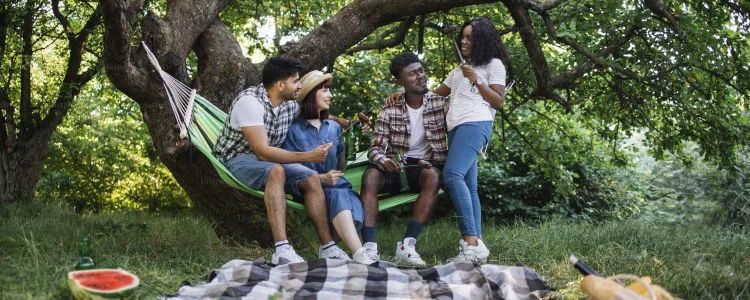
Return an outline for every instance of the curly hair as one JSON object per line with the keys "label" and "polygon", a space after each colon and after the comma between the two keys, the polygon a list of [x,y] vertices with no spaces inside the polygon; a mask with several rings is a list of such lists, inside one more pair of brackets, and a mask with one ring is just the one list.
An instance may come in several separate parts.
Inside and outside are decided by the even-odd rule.
{"label": "curly hair", "polygon": [[391,74],[393,75],[396,80],[400,79],[400,72],[406,67],[413,63],[421,63],[421,62],[418,56],[411,52],[403,52],[392,59],[389,69]]}
{"label": "curly hair", "polygon": [[458,43],[463,39],[463,33],[465,28],[470,25],[472,26],[471,41],[471,52],[470,56],[473,65],[477,66],[486,65],[494,58],[503,59],[503,56],[507,56],[499,34],[493,23],[488,19],[484,17],[476,17],[471,20],[464,23],[461,28],[458,35]]}

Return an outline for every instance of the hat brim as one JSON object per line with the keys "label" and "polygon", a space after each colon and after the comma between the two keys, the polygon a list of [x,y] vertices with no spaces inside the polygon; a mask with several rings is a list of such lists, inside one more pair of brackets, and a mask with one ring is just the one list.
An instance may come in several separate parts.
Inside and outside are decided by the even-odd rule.
{"label": "hat brim", "polygon": [[332,80],[332,75],[329,73],[325,73],[324,75],[317,78],[312,82],[311,82],[303,87],[301,91],[296,100],[299,103],[301,103],[305,97],[309,94],[309,92],[320,84],[326,81],[330,83]]}

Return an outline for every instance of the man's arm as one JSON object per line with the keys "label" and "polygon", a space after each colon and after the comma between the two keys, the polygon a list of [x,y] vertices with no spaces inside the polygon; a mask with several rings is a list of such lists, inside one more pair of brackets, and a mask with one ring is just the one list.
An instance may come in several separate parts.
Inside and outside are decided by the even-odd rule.
{"label": "man's arm", "polygon": [[[370,162],[378,166],[379,168],[384,169],[384,164],[390,160],[386,155],[385,146],[389,141],[390,132],[388,123],[389,119],[385,109],[383,109],[377,119],[373,135],[373,142],[371,147],[368,152],[368,158]],[[374,142],[378,140],[382,141],[378,144]]]}
{"label": "man's arm", "polygon": [[325,160],[325,155],[330,147],[328,143],[321,160],[319,153],[315,153],[324,146],[321,146],[310,152],[292,152],[284,150],[280,148],[272,147],[268,145],[268,140],[267,133],[264,126],[250,126],[248,127],[242,127],[242,130],[255,155],[262,161],[268,161],[285,164],[290,163],[313,162],[320,162]]}

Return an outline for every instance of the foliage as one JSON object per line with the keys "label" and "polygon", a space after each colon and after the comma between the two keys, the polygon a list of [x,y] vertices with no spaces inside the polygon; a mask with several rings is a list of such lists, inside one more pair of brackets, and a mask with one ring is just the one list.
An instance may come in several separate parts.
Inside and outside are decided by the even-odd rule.
{"label": "foliage", "polygon": [[51,140],[41,179],[37,187],[37,198],[47,201],[60,201],[70,204],[79,211],[133,210],[144,210],[152,212],[182,209],[190,206],[189,200],[165,166],[159,161],[137,105],[133,102],[127,100],[106,81],[101,77],[79,97],[71,109],[71,113],[58,128]]}
{"label": "foliage", "polygon": [[724,221],[731,224],[750,225],[750,151],[747,149],[742,149],[736,157],[736,165],[730,168],[717,170],[709,174],[710,183],[713,187],[711,196],[716,199],[723,210],[719,213]]}

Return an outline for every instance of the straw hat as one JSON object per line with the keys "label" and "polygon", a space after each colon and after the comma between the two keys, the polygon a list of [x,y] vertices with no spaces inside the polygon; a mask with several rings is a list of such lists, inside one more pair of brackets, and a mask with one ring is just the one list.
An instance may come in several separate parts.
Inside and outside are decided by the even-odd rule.
{"label": "straw hat", "polygon": [[328,73],[324,73],[318,70],[314,70],[304,75],[300,80],[301,86],[302,84],[302,89],[299,95],[296,100],[300,104],[306,96],[310,91],[321,83],[326,81],[330,82],[332,79],[332,75]]}

